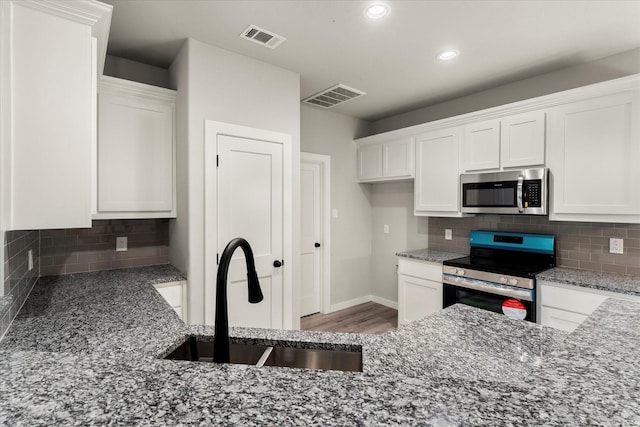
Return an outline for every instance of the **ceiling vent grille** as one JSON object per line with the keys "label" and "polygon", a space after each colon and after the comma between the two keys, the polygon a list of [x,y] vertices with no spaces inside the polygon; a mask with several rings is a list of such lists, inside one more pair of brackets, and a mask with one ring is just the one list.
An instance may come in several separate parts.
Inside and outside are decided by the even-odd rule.
{"label": "ceiling vent grille", "polygon": [[250,25],[241,33],[240,37],[245,39],[273,49],[279,45],[287,39],[276,34],[260,28],[254,25]]}
{"label": "ceiling vent grille", "polygon": [[303,102],[324,108],[330,108],[345,102],[356,98],[366,94],[366,93],[341,84],[339,84],[322,91],[303,100]]}

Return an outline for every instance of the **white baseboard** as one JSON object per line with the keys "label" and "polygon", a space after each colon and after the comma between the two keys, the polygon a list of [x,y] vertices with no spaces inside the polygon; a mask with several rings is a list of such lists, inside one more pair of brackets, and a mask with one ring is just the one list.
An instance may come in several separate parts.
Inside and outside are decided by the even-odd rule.
{"label": "white baseboard", "polygon": [[371,297],[371,301],[388,307],[397,310],[398,308],[398,302],[393,301],[380,297],[373,295]]}
{"label": "white baseboard", "polygon": [[390,300],[373,295],[369,295],[367,296],[361,297],[331,305],[329,313],[341,310],[355,306],[361,304],[368,302],[373,302],[398,310],[398,303]]}
{"label": "white baseboard", "polygon": [[348,308],[371,301],[371,296],[366,296],[334,304],[330,306],[330,312],[334,312]]}

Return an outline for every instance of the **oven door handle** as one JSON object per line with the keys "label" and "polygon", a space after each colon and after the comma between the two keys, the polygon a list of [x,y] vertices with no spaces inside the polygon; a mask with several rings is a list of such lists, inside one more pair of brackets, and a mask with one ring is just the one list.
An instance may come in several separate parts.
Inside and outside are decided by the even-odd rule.
{"label": "oven door handle", "polygon": [[446,274],[443,274],[443,283],[449,285],[470,289],[476,290],[488,293],[495,294],[527,301],[533,301],[533,290],[529,290],[520,288],[516,288],[479,280],[466,278],[458,276]]}
{"label": "oven door handle", "polygon": [[523,197],[523,186],[524,178],[521,174],[518,178],[517,187],[517,206],[519,214],[524,212]]}

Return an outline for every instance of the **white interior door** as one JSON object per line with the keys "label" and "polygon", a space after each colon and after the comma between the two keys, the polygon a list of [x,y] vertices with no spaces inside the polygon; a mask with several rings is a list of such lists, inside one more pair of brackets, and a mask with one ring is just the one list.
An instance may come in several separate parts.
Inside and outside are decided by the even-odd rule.
{"label": "white interior door", "polygon": [[217,172],[217,252],[221,255],[228,242],[235,237],[245,238],[252,247],[258,276],[265,300],[257,304],[249,304],[248,299],[245,258],[242,250],[237,250],[232,260],[228,276],[228,302],[229,324],[233,326],[272,328],[282,328],[283,320],[283,266],[279,268],[274,267],[274,260],[283,260],[283,144],[268,141],[223,135],[218,135],[217,142],[218,165]]}
{"label": "white interior door", "polygon": [[320,247],[321,243],[321,173],[319,164],[301,162],[301,237],[300,241],[301,267],[300,302],[300,315],[304,316],[319,312],[321,308],[321,251]]}

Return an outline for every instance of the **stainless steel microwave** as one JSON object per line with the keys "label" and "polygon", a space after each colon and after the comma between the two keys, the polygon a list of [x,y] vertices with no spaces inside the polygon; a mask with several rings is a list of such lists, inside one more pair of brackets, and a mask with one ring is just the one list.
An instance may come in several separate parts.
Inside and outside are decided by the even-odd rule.
{"label": "stainless steel microwave", "polygon": [[548,172],[546,168],[526,169],[491,173],[461,174],[461,212],[466,213],[517,214],[540,215],[547,215],[548,197]]}

